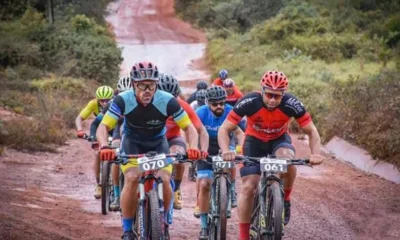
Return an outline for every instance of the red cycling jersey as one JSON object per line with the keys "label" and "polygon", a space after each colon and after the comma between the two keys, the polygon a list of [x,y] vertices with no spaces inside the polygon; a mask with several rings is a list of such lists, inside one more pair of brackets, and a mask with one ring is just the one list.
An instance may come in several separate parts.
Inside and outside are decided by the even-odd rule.
{"label": "red cycling jersey", "polygon": [[312,122],[311,116],[306,110],[301,102],[291,94],[285,93],[279,106],[272,111],[269,111],[266,107],[263,102],[262,94],[259,92],[251,92],[243,97],[235,106],[228,116],[229,121],[237,125],[244,116],[247,116],[247,124],[245,133],[258,139],[266,142],[277,138],[287,132],[289,120],[293,116],[302,128]]}
{"label": "red cycling jersey", "polygon": [[[199,118],[196,113],[190,105],[185,101],[179,98],[177,98],[178,102],[183,109],[188,115],[192,123],[197,130],[199,130],[202,126],[202,124]],[[180,129],[179,127],[171,117],[169,117],[166,122],[166,126],[167,130],[166,134],[167,140],[169,140],[176,137],[181,135],[180,133]]]}
{"label": "red cycling jersey", "polygon": [[[235,85],[233,86],[234,94],[234,95],[239,96],[239,95],[243,96],[243,95],[239,88]],[[219,78],[218,78],[214,80],[213,84],[218,86],[222,86],[223,88],[223,81]]]}

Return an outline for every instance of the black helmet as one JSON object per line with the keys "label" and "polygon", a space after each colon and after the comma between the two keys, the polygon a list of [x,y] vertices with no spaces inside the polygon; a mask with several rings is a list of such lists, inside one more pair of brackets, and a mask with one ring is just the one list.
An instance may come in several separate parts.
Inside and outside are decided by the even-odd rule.
{"label": "black helmet", "polygon": [[201,104],[204,105],[206,97],[207,90],[203,89],[202,89],[196,92],[196,99],[199,105]]}
{"label": "black helmet", "polygon": [[209,87],[206,92],[206,100],[209,102],[221,101],[226,99],[227,95],[227,94],[224,88],[220,86],[211,86],[213,87]]}
{"label": "black helmet", "polygon": [[202,80],[200,81],[196,84],[197,91],[198,90],[203,89],[207,89],[208,87],[208,85],[206,81]]}
{"label": "black helmet", "polygon": [[157,83],[158,89],[165,91],[171,94],[175,97],[177,97],[180,91],[178,80],[173,76],[168,74],[161,74]]}

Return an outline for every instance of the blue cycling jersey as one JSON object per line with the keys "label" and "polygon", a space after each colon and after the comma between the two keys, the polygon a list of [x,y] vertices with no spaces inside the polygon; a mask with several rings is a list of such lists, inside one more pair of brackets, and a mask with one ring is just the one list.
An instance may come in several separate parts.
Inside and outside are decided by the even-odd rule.
{"label": "blue cycling jersey", "polygon": [[[218,134],[218,130],[223,123],[227,117],[229,113],[233,108],[230,104],[225,104],[225,110],[222,116],[218,117],[213,114],[210,108],[206,105],[199,107],[196,111],[196,113],[199,117],[202,123],[206,129],[209,135],[209,146],[208,153],[211,155],[217,155],[220,149],[218,144],[218,140],[217,136]],[[233,150],[235,149],[235,142],[233,137],[234,135],[232,131],[229,136],[231,140],[230,143],[230,149]],[[240,128],[245,128],[245,122],[243,119],[239,124]]]}

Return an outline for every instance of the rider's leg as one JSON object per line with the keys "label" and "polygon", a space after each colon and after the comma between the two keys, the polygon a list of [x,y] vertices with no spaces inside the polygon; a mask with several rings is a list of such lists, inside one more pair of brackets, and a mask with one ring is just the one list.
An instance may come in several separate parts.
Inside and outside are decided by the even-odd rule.
{"label": "rider's leg", "polygon": [[[175,187],[174,192],[175,192],[174,201],[174,208],[177,209],[181,209],[182,207],[182,198],[180,188],[184,173],[184,169],[185,167],[183,163],[179,163],[175,165],[175,172],[174,183]],[[175,138],[169,141],[170,148],[170,152],[173,153],[182,153],[182,154],[186,153],[186,145],[183,138]]]}
{"label": "rider's leg", "polygon": [[207,222],[208,214],[210,206],[210,187],[213,175],[213,171],[209,169],[205,169],[203,170],[198,170],[197,173],[197,178],[199,182],[199,190],[198,199],[200,214],[200,218],[201,230],[199,234],[199,239],[208,239],[208,226]]}
{"label": "rider's leg", "polygon": [[[292,191],[295,179],[297,174],[297,167],[292,165],[288,167],[288,169],[287,173],[283,174],[280,176],[284,181],[285,201],[290,201],[290,195]],[[275,152],[276,157],[281,158],[285,158],[294,159],[295,155],[295,153],[292,149],[288,148],[282,148],[284,147],[277,149]]]}
{"label": "rider's leg", "polygon": [[[120,195],[119,182],[119,165],[115,164],[113,164],[112,167],[112,182],[114,190],[114,195],[117,199]],[[113,140],[112,145],[112,147],[119,147],[120,145],[120,140]]]}
{"label": "rider's leg", "polygon": [[164,207],[164,211],[166,214],[170,206],[172,195],[172,191],[170,183],[170,179],[172,171],[172,165],[171,165],[165,169],[162,169],[158,171],[157,176],[161,177],[161,178],[163,182],[163,189]]}
{"label": "rider's leg", "polygon": [[260,178],[260,175],[254,174],[243,176],[243,171],[248,168],[249,169],[256,166],[252,166],[250,167],[244,167],[241,169],[242,175],[242,182],[241,191],[239,195],[238,204],[239,228],[239,239],[249,239],[250,229],[251,218],[253,207],[253,203],[255,195]]}
{"label": "rider's leg", "polygon": [[99,152],[96,152],[95,157],[94,165],[93,166],[96,182],[97,183],[94,196],[96,197],[94,198],[99,198],[101,197],[101,193],[100,176],[100,159]]}
{"label": "rider's leg", "polygon": [[135,167],[130,167],[126,169],[123,169],[124,175],[124,186],[122,190],[121,197],[121,205],[123,221],[123,226],[124,232],[132,230],[133,218],[135,214],[138,202],[137,191],[139,180],[140,175],[139,168]]}

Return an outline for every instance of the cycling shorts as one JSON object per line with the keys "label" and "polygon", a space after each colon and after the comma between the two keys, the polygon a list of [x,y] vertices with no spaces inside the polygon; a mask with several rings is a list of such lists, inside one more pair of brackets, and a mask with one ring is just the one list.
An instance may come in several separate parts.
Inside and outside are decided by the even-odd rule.
{"label": "cycling shorts", "polygon": [[[131,154],[141,154],[146,153],[150,151],[155,151],[158,153],[163,153],[168,154],[169,150],[168,143],[165,136],[162,136],[154,139],[146,140],[142,140],[134,138],[126,134],[123,134],[122,139],[121,145],[123,148],[123,153],[128,155]],[[138,167],[137,159],[129,159],[133,161],[131,161],[125,165],[121,165],[121,169],[124,174],[127,169],[134,167]],[[173,168],[172,164],[171,164],[161,169],[166,171],[171,174]]]}
{"label": "cycling shorts", "polygon": [[186,142],[182,136],[176,136],[168,140],[168,144],[171,149],[171,146],[176,145],[181,146],[185,151],[185,153],[187,149],[187,145]]}
{"label": "cycling shorts", "polygon": [[[274,155],[276,151],[280,148],[287,148],[293,150],[295,153],[295,149],[292,143],[290,135],[286,133],[277,138],[266,142],[260,140],[252,136],[247,135],[243,147],[243,154],[247,156],[256,157],[263,157],[269,155]],[[241,177],[255,174],[257,175],[261,175],[260,166],[254,165],[246,166],[246,163],[240,170]]]}

